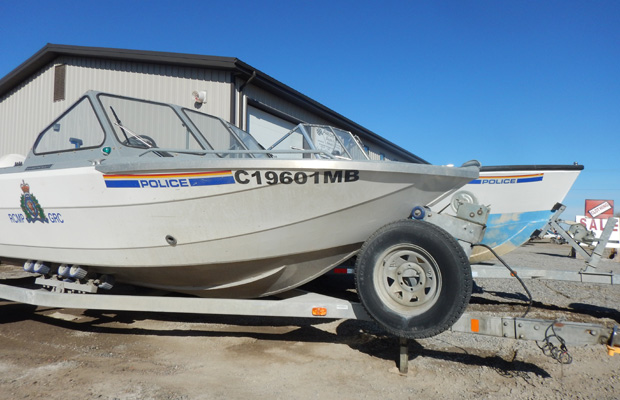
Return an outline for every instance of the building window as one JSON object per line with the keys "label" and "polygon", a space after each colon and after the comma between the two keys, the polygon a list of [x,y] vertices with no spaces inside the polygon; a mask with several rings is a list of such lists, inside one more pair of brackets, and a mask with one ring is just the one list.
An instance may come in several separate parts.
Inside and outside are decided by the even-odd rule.
{"label": "building window", "polygon": [[66,71],[66,65],[62,64],[60,65],[56,65],[54,71],[54,81],[53,100],[54,102],[59,101],[65,100]]}
{"label": "building window", "polygon": [[385,155],[382,153],[380,153],[380,160],[383,161],[385,160]]}

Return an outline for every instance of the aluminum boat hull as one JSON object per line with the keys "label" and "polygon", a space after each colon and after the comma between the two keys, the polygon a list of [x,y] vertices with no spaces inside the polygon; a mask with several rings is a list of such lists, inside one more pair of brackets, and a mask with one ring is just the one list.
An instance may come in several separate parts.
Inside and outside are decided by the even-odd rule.
{"label": "aluminum boat hull", "polygon": [[86,266],[91,273],[115,275],[116,281],[206,296],[244,298],[266,296],[292,289],[324,273],[353,255],[373,232],[387,223],[407,217],[414,206],[427,204],[478,176],[478,167],[455,168],[420,164],[326,160],[211,159],[202,161],[159,162],[138,160],[72,168],[36,169],[12,168],[0,177],[0,256]]}

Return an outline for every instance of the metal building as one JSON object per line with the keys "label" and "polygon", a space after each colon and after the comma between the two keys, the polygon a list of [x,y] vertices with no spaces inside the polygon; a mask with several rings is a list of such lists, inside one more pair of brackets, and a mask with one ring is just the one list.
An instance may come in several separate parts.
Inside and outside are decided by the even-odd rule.
{"label": "metal building", "polygon": [[[301,122],[332,125],[352,132],[360,137],[373,160],[385,159],[415,162],[426,162],[418,157],[236,58],[187,54],[48,44],[14,70],[0,80],[0,155],[14,153],[26,155],[39,132],[88,90],[96,90],[134,97],[177,104],[220,117],[249,132],[267,147],[295,125]],[[203,96],[196,102],[196,95]]]}

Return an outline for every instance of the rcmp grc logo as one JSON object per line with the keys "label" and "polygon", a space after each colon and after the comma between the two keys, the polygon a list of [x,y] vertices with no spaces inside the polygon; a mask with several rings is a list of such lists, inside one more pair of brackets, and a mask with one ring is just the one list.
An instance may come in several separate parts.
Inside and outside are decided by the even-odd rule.
{"label": "rcmp grc logo", "polygon": [[48,219],[45,215],[44,211],[35,196],[30,193],[30,186],[22,180],[21,188],[23,192],[21,196],[21,207],[26,217],[26,219],[29,223],[32,222],[40,221],[44,223],[49,223]]}

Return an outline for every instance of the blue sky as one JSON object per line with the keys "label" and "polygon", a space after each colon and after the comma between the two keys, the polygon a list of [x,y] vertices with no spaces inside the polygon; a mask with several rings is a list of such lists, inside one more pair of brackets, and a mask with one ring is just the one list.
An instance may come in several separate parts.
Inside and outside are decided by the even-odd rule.
{"label": "blue sky", "polygon": [[235,57],[435,164],[457,164],[476,158],[485,165],[582,163],[586,167],[565,200],[567,218],[584,213],[584,199],[614,199],[617,213],[620,209],[620,0],[549,1],[533,0],[428,1],[294,0],[172,2],[168,1],[0,1],[0,78],[6,75],[47,43],[148,50]]}

